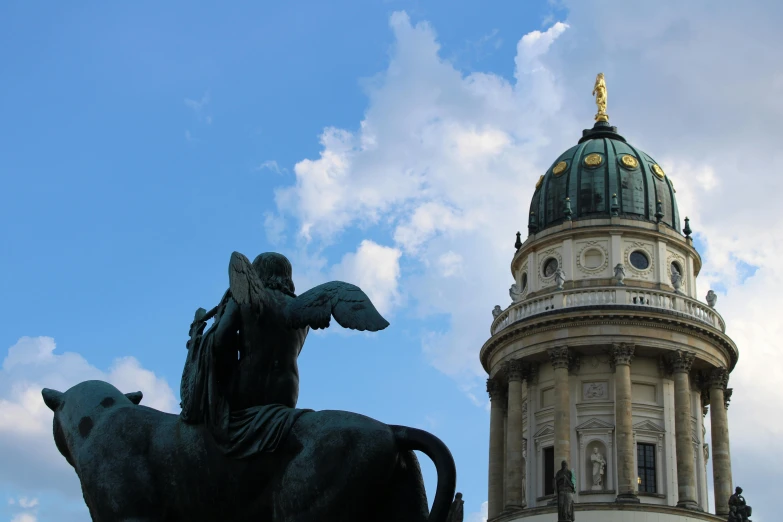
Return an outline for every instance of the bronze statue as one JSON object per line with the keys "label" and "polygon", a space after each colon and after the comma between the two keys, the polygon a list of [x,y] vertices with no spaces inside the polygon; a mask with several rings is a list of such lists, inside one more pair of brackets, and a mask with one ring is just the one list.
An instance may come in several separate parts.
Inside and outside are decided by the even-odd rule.
{"label": "bronze statue", "polygon": [[605,122],[610,118],[606,112],[607,104],[607,93],[605,79],[603,73],[599,73],[596,78],[594,88],[592,93],[595,97],[598,111],[595,117],[595,122]]}
{"label": "bronze statue", "polygon": [[[327,328],[332,316],[346,328],[375,331],[388,325],[359,287],[340,282],[325,283],[297,297],[294,293],[290,263],[280,254],[267,253],[257,257],[252,265],[242,254],[233,253],[229,269],[230,289],[213,311],[198,310],[191,325],[187,359],[182,382],[182,415],[168,414],[140,405],[141,392],[124,394],[105,381],[85,381],[64,392],[44,388],[43,400],[54,413],[53,426],[56,447],[77,473],[93,522],[164,522],[169,520],[244,522],[263,520],[274,522],[447,522],[456,484],[456,472],[450,451],[437,437],[419,429],[387,425],[352,412],[297,410],[298,388],[297,360],[309,328]],[[439,476],[432,508],[429,512],[416,450],[432,458]],[[216,321],[205,333],[206,321],[214,315]]]}
{"label": "bronze statue", "polygon": [[575,478],[571,470],[569,470],[567,462],[564,459],[561,463],[561,469],[555,474],[554,481],[554,488],[557,499],[558,515],[558,522],[574,522],[574,507],[573,496],[575,492]]}
{"label": "bronze statue", "polygon": [[752,514],[752,510],[751,506],[747,505],[742,493],[743,491],[741,487],[735,487],[735,493],[731,495],[728,502],[729,508],[728,522],[751,522],[749,518]]}
{"label": "bronze statue", "polygon": [[461,492],[457,492],[450,508],[447,519],[447,522],[463,522],[464,518],[464,502],[461,497],[463,496]]}

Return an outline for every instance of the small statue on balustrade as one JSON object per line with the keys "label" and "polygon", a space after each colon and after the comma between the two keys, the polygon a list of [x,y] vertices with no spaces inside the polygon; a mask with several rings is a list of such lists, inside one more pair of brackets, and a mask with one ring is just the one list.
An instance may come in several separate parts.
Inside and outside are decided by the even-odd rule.
{"label": "small statue on balustrade", "polygon": [[500,306],[499,305],[495,305],[492,311],[493,318],[497,318],[498,316],[502,314],[502,310]]}
{"label": "small statue on balustrade", "polygon": [[509,293],[510,297],[513,303],[519,302],[522,298],[523,292],[519,285],[515,283],[510,286]]}
{"label": "small statue on balustrade", "polygon": [[575,484],[574,475],[572,471],[568,469],[567,461],[563,460],[561,463],[561,469],[555,474],[554,481],[554,489],[557,497],[558,517],[558,522],[574,522],[574,504],[573,497],[575,493]]}
{"label": "small statue on balustrade", "polygon": [[593,483],[592,490],[600,490],[604,489],[603,482],[603,477],[605,473],[606,465],[606,460],[597,447],[594,447],[593,453],[590,457],[592,464],[592,477]]}
{"label": "small statue on balustrade", "polygon": [[729,499],[728,503],[729,505],[729,509],[728,522],[751,522],[749,518],[752,514],[752,510],[751,506],[747,505],[742,493],[743,491],[741,487],[736,487],[735,492]]}
{"label": "small statue on balustrade", "polygon": [[614,268],[614,277],[617,281],[617,286],[624,286],[624,279],[626,275],[625,270],[623,263],[618,263]]}
{"label": "small statue on balustrade", "polygon": [[562,290],[564,284],[566,280],[566,275],[562,268],[558,267],[556,271],[555,270],[554,278],[557,285],[557,290]]}
{"label": "small statue on balustrade", "polygon": [[716,293],[714,291],[710,289],[707,294],[706,297],[707,304],[711,307],[714,308],[716,304],[718,297]]}

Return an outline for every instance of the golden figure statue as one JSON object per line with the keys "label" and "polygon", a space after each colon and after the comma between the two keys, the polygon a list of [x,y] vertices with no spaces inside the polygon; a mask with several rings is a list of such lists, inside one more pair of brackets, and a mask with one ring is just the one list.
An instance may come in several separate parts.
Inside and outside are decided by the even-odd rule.
{"label": "golden figure statue", "polygon": [[609,117],[606,113],[607,99],[607,93],[605,81],[603,73],[599,73],[597,76],[592,94],[596,97],[596,104],[598,108],[598,112],[595,117],[595,121],[599,122],[600,121],[604,122],[608,121]]}

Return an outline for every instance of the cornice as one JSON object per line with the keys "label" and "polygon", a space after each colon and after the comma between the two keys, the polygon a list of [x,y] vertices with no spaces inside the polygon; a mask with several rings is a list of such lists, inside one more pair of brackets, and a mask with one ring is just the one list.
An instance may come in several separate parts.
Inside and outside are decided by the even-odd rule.
{"label": "cornice", "polygon": [[651,327],[680,333],[693,336],[723,349],[729,357],[730,362],[729,371],[733,370],[738,360],[738,350],[729,337],[713,327],[693,320],[684,314],[673,311],[637,307],[626,305],[615,305],[608,309],[606,304],[593,306],[575,307],[565,310],[553,310],[520,320],[509,325],[486,341],[480,352],[480,360],[484,369],[489,373],[488,363],[495,350],[512,340],[566,327],[583,327],[609,325]]}

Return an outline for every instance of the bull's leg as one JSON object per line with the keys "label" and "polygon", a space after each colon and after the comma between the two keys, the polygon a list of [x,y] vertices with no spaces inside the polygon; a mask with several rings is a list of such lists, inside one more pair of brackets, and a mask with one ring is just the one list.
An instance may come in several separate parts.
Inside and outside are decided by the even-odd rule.
{"label": "bull's leg", "polygon": [[429,515],[429,510],[422,476],[417,456],[411,451],[400,452],[397,466],[389,486],[382,492],[380,505],[373,519],[378,522],[426,522]]}
{"label": "bull's leg", "polygon": [[359,423],[355,417],[341,420],[341,412],[318,412],[301,418],[293,428],[292,435],[301,445],[301,450],[285,468],[279,488],[274,498],[275,522],[366,522],[374,520],[382,497],[395,469],[397,453],[393,437],[386,426],[362,417]]}

